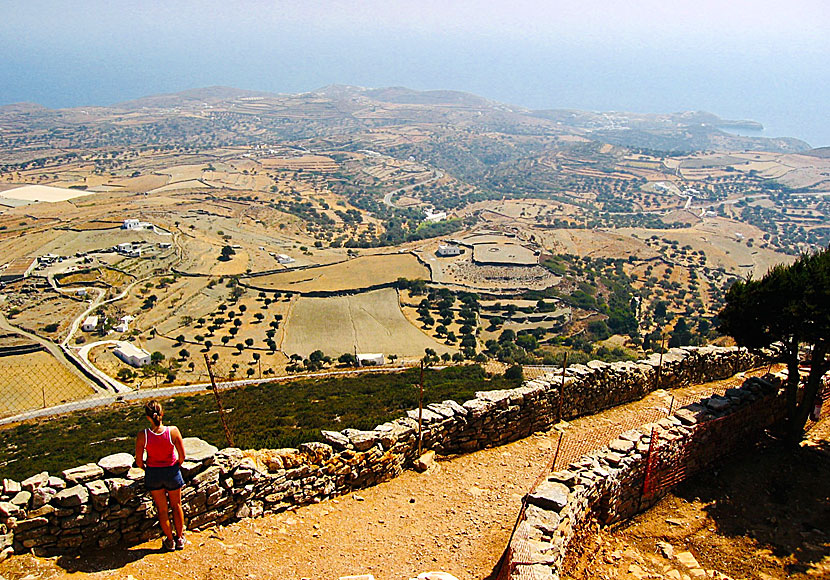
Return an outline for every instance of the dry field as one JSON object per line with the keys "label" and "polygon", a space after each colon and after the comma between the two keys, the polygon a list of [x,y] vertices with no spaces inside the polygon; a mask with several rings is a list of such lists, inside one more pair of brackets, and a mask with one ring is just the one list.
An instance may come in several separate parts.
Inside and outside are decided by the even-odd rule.
{"label": "dry field", "polygon": [[29,201],[33,203],[43,202],[52,203],[71,200],[80,197],[90,195],[89,192],[81,190],[74,190],[42,185],[29,185],[0,192],[0,197]]}
{"label": "dry field", "polygon": [[622,234],[618,231],[576,229],[561,229],[557,230],[538,230],[535,234],[544,247],[557,254],[569,254],[583,257],[602,258],[610,257],[615,258],[633,255],[640,259],[649,259],[657,257],[657,253],[642,242],[629,235]]}
{"label": "dry field", "polygon": [[94,394],[93,390],[78,377],[55,360],[49,353],[41,351],[30,354],[0,357],[0,416],[6,416],[34,409],[42,408],[80,399]]}
{"label": "dry field", "polygon": [[321,291],[345,291],[358,289],[380,284],[391,283],[402,277],[409,279],[429,279],[429,270],[409,253],[365,256],[339,263],[300,270],[294,270],[251,279],[250,283],[257,288],[295,292],[299,293]]}
{"label": "dry field", "polygon": [[[88,303],[67,298],[50,291],[42,291],[33,298],[28,298],[23,309],[10,321],[15,325],[37,334],[50,338],[62,337],[75,318],[80,315],[88,305]],[[46,333],[43,328],[50,323],[58,323],[59,327],[57,333]]]}
{"label": "dry field", "polygon": [[329,157],[320,155],[304,155],[304,156],[288,158],[264,158],[259,160],[262,166],[267,169],[277,169],[295,171],[299,170],[317,172],[333,172],[338,170],[339,166],[334,160]]}
{"label": "dry field", "polygon": [[422,357],[426,348],[431,348],[439,353],[455,351],[449,347],[430,338],[406,320],[400,309],[397,293],[394,289],[384,289],[350,296],[323,298],[301,298],[297,300],[288,318],[283,351],[290,354],[297,353],[305,356],[318,349],[331,356],[335,357],[347,352],[396,354],[402,357]]}

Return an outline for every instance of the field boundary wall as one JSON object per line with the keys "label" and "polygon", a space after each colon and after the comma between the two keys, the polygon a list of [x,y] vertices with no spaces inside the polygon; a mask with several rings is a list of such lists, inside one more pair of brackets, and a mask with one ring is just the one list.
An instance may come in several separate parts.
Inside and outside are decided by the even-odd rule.
{"label": "field boundary wall", "polygon": [[786,406],[781,377],[767,376],[748,378],[740,388],[727,389],[723,396],[716,394],[680,408],[673,415],[622,433],[607,446],[590,452],[561,470],[543,474],[542,479],[525,498],[520,516],[501,564],[498,580],[558,580],[572,543],[579,541],[581,531],[590,523],[611,524],[625,520],[656,503],[669,489],[707,466],[758,442],[765,430],[784,420]]}
{"label": "field boundary wall", "polygon": [[[368,430],[322,431],[325,442],[305,443],[290,449],[244,451],[232,448],[219,450],[196,438],[185,439],[186,459],[182,467],[185,483],[182,496],[189,528],[193,529],[284,510],[292,506],[314,503],[394,478],[418,458],[419,448],[444,453],[465,453],[514,441],[547,429],[560,420],[587,415],[612,406],[633,401],[658,388],[668,388],[729,377],[739,371],[757,367],[766,362],[766,356],[737,348],[683,347],[636,362],[603,363],[598,361],[569,367],[565,373],[549,374],[508,390],[477,392],[476,397],[461,404],[452,400],[427,405],[423,411],[423,426],[419,438],[418,410],[411,410],[403,417]],[[0,558],[30,550],[43,555],[70,554],[85,549],[99,549],[118,544],[136,544],[159,535],[152,499],[143,489],[143,471],[132,467],[132,454],[120,453],[54,475],[44,472],[20,482],[3,478],[0,490]]]}

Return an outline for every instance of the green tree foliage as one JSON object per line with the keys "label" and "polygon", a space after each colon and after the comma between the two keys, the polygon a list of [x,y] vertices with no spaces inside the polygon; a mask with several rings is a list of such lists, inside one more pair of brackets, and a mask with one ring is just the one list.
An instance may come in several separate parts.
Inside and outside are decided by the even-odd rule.
{"label": "green tree foliage", "polygon": [[[751,348],[765,347],[777,342],[783,345],[781,355],[788,368],[787,397],[787,433],[792,442],[803,438],[803,429],[822,383],[822,378],[830,367],[827,355],[830,344],[830,248],[814,254],[804,254],[790,266],[778,265],[759,280],[739,281],[730,288],[726,296],[726,305],[718,315],[721,332],[732,336],[739,345]],[[799,402],[799,354],[802,345],[810,348],[810,372]]]}
{"label": "green tree foliage", "polygon": [[221,248],[221,253],[218,259],[220,261],[229,261],[235,252],[231,246],[226,245]]}

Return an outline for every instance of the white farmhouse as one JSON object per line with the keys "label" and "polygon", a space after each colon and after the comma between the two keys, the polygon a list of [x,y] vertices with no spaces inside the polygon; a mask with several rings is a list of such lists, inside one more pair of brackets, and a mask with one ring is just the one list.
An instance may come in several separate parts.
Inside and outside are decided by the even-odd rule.
{"label": "white farmhouse", "polygon": [[113,352],[120,359],[124,362],[134,367],[141,367],[150,364],[151,360],[151,355],[147,351],[128,342],[119,342]]}
{"label": "white farmhouse", "polygon": [[381,353],[365,353],[356,355],[357,361],[357,366],[379,366],[385,364],[384,355]]}
{"label": "white farmhouse", "polygon": [[137,219],[125,219],[122,225],[122,229],[130,230],[139,229],[140,227],[140,221]]}
{"label": "white farmhouse", "polygon": [[129,329],[129,323],[134,320],[134,317],[130,315],[126,315],[120,318],[119,324],[114,327],[114,331],[120,333],[126,333]]}
{"label": "white farmhouse", "polygon": [[278,262],[279,263],[285,265],[285,264],[289,264],[295,262],[295,259],[294,259],[287,255],[283,254],[278,254],[275,256]]}
{"label": "white farmhouse", "polygon": [[457,256],[461,254],[463,250],[458,246],[454,245],[440,244],[436,253],[439,256],[445,257],[450,256]]}
{"label": "white farmhouse", "polygon": [[95,330],[98,326],[99,316],[88,316],[82,324],[82,330],[86,332],[91,332]]}
{"label": "white farmhouse", "polygon": [[439,222],[443,220],[447,219],[447,212],[432,212],[431,210],[427,210],[425,216],[425,221],[432,222]]}

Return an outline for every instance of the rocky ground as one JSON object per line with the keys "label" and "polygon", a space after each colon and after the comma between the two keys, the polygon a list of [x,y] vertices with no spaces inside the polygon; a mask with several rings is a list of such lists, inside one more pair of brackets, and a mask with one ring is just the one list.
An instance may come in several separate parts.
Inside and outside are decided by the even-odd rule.
{"label": "rocky ground", "polygon": [[[560,434],[555,430],[504,446],[454,458],[443,458],[425,474],[407,472],[391,482],[312,506],[189,534],[192,544],[182,552],[160,553],[160,541],[72,558],[37,558],[30,555],[16,556],[0,565],[0,575],[10,580],[62,577],[131,580],[184,577],[199,579],[270,578],[332,580],[351,574],[372,574],[378,580],[407,579],[427,570],[445,570],[461,580],[490,579],[507,543],[524,494],[554,457]],[[828,496],[830,460],[819,451],[803,449],[804,457],[790,457],[773,446],[769,461],[752,460],[730,463],[709,480],[690,483],[626,527],[587,536],[586,549],[575,557],[569,572],[573,578],[655,577],[678,578],[716,570],[733,578],[756,578],[748,563],[760,559],[760,571],[772,578],[786,578],[787,569],[806,578],[811,576],[797,567],[819,565],[828,552]],[[589,444],[667,411],[672,395],[659,391],[641,401],[559,426],[566,433],[560,462]],[[759,512],[745,524],[755,537],[725,525],[724,505],[732,506],[736,497],[748,512],[769,503],[771,511]],[[710,394],[718,385],[707,384],[674,393],[685,397]],[[780,528],[790,534],[793,545],[773,543],[766,533]],[[666,542],[671,558],[663,557],[656,541]],[[727,504],[717,497],[719,489],[728,491]],[[683,552],[689,552],[699,564],[696,568]],[[830,439],[830,425],[822,432]],[[730,555],[716,559],[717,553]],[[771,478],[770,473],[786,477]]]}
{"label": "rocky ground", "polygon": [[810,432],[808,439],[800,449],[792,449],[771,439],[748,454],[727,461],[716,470],[703,473],[681,485],[649,511],[614,529],[591,530],[567,569],[568,580],[625,578],[634,580],[651,579],[691,580],[696,578],[777,580],[830,578],[830,419],[826,419]]}

